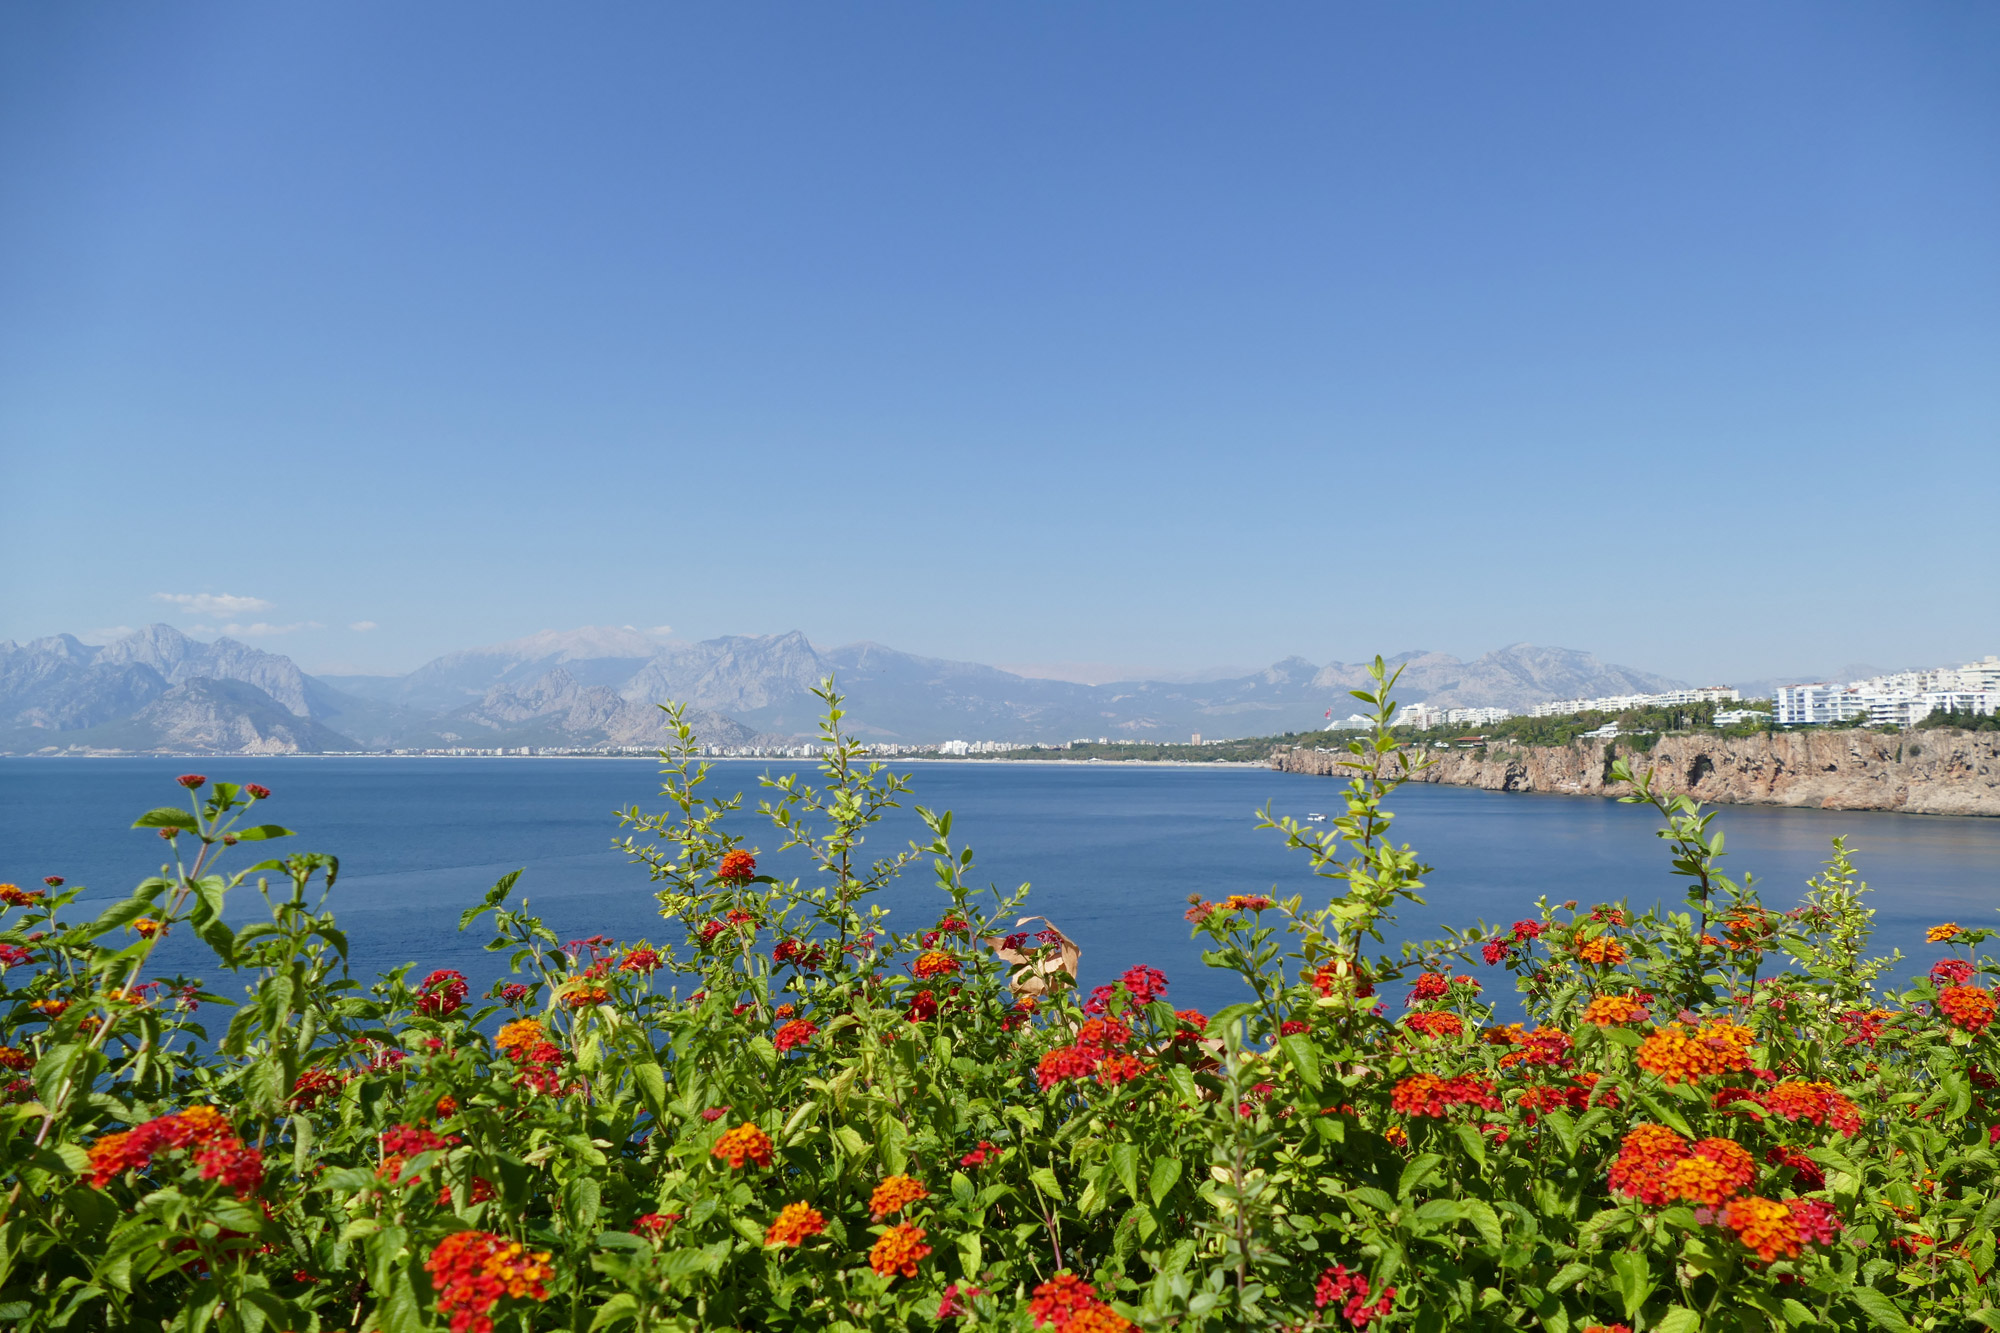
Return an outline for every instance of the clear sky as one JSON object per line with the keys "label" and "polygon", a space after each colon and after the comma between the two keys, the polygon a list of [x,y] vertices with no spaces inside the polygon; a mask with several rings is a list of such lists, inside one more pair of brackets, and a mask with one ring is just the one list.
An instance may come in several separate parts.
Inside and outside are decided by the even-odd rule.
{"label": "clear sky", "polygon": [[2000,650],[2000,11],[1992,4],[896,4],[72,3],[0,6],[0,638],[143,624],[231,626],[311,667],[401,671],[447,649],[581,624],[670,625],[679,637],[784,631],[999,663],[1107,662],[1167,670],[1424,648],[1470,655],[1519,639],[1694,679],[1953,660]]}

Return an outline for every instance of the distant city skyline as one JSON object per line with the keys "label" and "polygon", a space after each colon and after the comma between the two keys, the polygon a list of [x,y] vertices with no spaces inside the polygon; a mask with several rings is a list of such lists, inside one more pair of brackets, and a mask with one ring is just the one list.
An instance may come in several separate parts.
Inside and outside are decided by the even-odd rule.
{"label": "distant city skyline", "polygon": [[1362,7],[807,10],[770,5],[563,14],[507,5],[127,7],[85,2],[0,12],[0,506],[0,640],[168,623],[289,654],[311,670],[398,674],[449,650],[590,624],[688,640],[785,631],[1086,680],[1428,650],[1469,658],[1513,642],[1566,646],[1696,683],[1972,660],[2000,638],[1992,533],[2000,483],[2000,9],[1950,6]]}

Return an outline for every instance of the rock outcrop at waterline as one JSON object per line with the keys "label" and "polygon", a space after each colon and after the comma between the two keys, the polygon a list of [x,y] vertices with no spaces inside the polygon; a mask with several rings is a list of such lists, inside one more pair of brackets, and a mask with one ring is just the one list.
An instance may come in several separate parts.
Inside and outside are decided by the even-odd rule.
{"label": "rock outcrop at waterline", "polygon": [[[2000,816],[2000,733],[1937,729],[1896,735],[1854,730],[1776,733],[1746,737],[1695,734],[1664,736],[1645,754],[1613,742],[1582,740],[1563,746],[1495,746],[1482,750],[1425,751],[1433,761],[1414,780],[1490,790],[1602,796],[1620,796],[1630,789],[1609,779],[1612,760],[1629,754],[1634,770],[1653,769],[1656,791],[1686,793],[1712,804],[1763,804],[1843,810],[1883,810],[1925,814]],[[1285,771],[1344,776],[1345,752],[1291,749],[1275,752],[1270,766]]]}

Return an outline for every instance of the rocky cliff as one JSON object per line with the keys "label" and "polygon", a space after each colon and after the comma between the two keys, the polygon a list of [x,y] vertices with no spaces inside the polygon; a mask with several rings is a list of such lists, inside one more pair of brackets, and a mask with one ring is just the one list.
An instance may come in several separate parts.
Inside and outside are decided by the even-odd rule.
{"label": "rocky cliff", "polygon": [[[2000,816],[2000,733],[1937,729],[1897,735],[1854,730],[1779,733],[1741,738],[1696,734],[1662,737],[1648,754],[1600,741],[1580,741],[1561,747],[1506,747],[1428,752],[1435,761],[1416,778],[1421,781],[1494,790],[1602,796],[1622,795],[1630,789],[1608,779],[1612,759],[1629,753],[1634,769],[1652,768],[1657,791],[1688,794],[1712,804],[1764,804],[1846,810],[1885,810],[1927,814]],[[1274,753],[1272,767],[1293,772],[1340,775],[1344,752],[1293,749]]]}

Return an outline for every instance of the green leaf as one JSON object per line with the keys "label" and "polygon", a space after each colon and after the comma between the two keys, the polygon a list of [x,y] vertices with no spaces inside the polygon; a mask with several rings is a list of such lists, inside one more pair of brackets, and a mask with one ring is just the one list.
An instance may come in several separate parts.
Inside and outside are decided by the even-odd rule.
{"label": "green leaf", "polygon": [[1409,1163],[1402,1172],[1397,1189],[1398,1197],[1407,1200],[1413,1194],[1442,1162],[1443,1158],[1437,1153],[1424,1153]]}
{"label": "green leaf", "polygon": [[1317,1051],[1306,1034],[1295,1034],[1281,1037],[1279,1044],[1309,1089],[1317,1091],[1323,1084]]}
{"label": "green leaf", "polygon": [[173,828],[193,830],[199,827],[197,821],[191,811],[169,807],[161,807],[147,812],[134,822],[132,828]]}
{"label": "green leaf", "polygon": [[1159,1207],[1182,1175],[1182,1163],[1177,1157],[1163,1156],[1155,1158],[1149,1173],[1148,1190],[1153,1204]]}
{"label": "green leaf", "polygon": [[239,842],[248,841],[261,841],[290,836],[295,836],[292,830],[273,824],[266,824],[232,830],[232,834]]}
{"label": "green leaf", "polygon": [[1614,1285],[1624,1305],[1624,1312],[1627,1319],[1635,1318],[1654,1288],[1647,1256],[1631,1251],[1616,1251],[1609,1256],[1609,1263],[1613,1271]]}
{"label": "green leaf", "polygon": [[1696,1333],[1700,1326],[1701,1321],[1698,1313],[1685,1307],[1674,1307],[1666,1312],[1653,1327],[1652,1333]]}
{"label": "green leaf", "polygon": [[486,912],[500,906],[525,870],[518,869],[504,875],[490,888],[479,906],[467,909],[460,917],[459,929],[464,930]]}
{"label": "green leaf", "polygon": [[601,1208],[601,1190],[597,1180],[589,1176],[578,1176],[568,1182],[564,1189],[566,1211],[576,1232],[585,1233],[595,1231]]}
{"label": "green leaf", "polygon": [[590,1333],[635,1319],[638,1311],[638,1301],[631,1293],[621,1292],[610,1297],[600,1305],[589,1326]]}
{"label": "green leaf", "polygon": [[1060,1185],[1051,1169],[1046,1166],[1036,1168],[1029,1173],[1029,1179],[1036,1187],[1053,1200],[1061,1202],[1064,1196]]}
{"label": "green leaf", "polygon": [[1595,1271],[1592,1265],[1580,1262],[1572,1262],[1567,1264],[1550,1279],[1546,1289],[1552,1293],[1561,1292],[1589,1276]]}
{"label": "green leaf", "polygon": [[1461,1220],[1465,1215],[1464,1203],[1454,1200],[1432,1200],[1421,1205],[1414,1213],[1414,1219],[1427,1227],[1436,1227]]}
{"label": "green leaf", "polygon": [[1879,1327],[1892,1333],[1910,1333],[1911,1327],[1892,1299],[1871,1287],[1855,1287],[1848,1293],[1851,1300],[1872,1321]]}
{"label": "green leaf", "polygon": [[1119,1181],[1134,1200],[1140,1199],[1137,1171],[1137,1146],[1130,1143],[1120,1143],[1113,1147],[1111,1153],[1111,1163]]}
{"label": "green leaf", "polygon": [[1564,1158],[1574,1158],[1577,1153],[1580,1135],[1576,1122],[1566,1111],[1552,1110],[1545,1113],[1541,1123],[1555,1134],[1560,1144]]}
{"label": "green leaf", "polygon": [[1503,1236],[1500,1220],[1492,1207],[1483,1200],[1469,1199],[1464,1202],[1466,1216],[1488,1246],[1498,1247],[1502,1242]]}
{"label": "green leaf", "polygon": [[642,1099],[656,1118],[662,1118],[666,1115],[667,1095],[663,1069],[655,1062],[638,1062],[631,1067],[635,1084]]}
{"label": "green leaf", "polygon": [[1486,1148],[1484,1138],[1478,1131],[1466,1124],[1455,1124],[1451,1128],[1463,1148],[1482,1170],[1486,1167]]}

